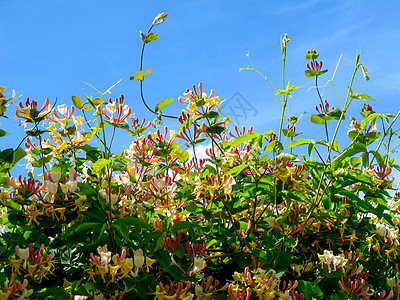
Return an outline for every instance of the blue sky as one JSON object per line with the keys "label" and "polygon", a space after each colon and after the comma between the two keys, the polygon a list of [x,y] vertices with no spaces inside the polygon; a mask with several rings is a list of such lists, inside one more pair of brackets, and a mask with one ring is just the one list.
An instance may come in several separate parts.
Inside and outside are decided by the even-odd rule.
{"label": "blue sky", "polygon": [[[379,101],[371,103],[376,111],[396,113],[399,109],[400,75],[400,1],[297,1],[232,1],[218,0],[137,2],[132,0],[106,1],[59,0],[55,1],[0,0],[0,16],[2,23],[0,30],[0,86],[7,86],[8,96],[13,88],[20,100],[33,99],[41,103],[48,96],[52,102],[58,97],[58,104],[71,102],[71,95],[94,94],[93,90],[79,81],[88,82],[103,91],[122,78],[122,82],[112,90],[112,98],[124,94],[126,101],[138,117],[151,120],[155,117],[143,107],[139,95],[138,83],[128,79],[138,71],[141,46],[139,31],[147,31],[157,13],[168,12],[168,17],[164,23],[154,28],[160,39],[147,45],[143,68],[152,67],[152,72],[145,82],[145,94],[151,108],[164,98],[170,97],[176,100],[164,112],[176,115],[182,108],[177,99],[190,85],[202,82],[206,90],[213,88],[220,97],[228,100],[239,93],[251,109],[246,117],[236,119],[237,125],[254,126],[256,131],[277,130],[281,107],[267,83],[255,73],[250,71],[239,72],[239,68],[248,66],[247,51],[260,72],[267,76],[277,88],[281,88],[281,56],[279,39],[286,32],[291,40],[287,58],[287,77],[292,84],[305,87],[294,92],[289,104],[293,116],[308,112],[297,128],[311,134],[319,130],[323,139],[323,129],[310,124],[308,119],[318,101],[315,91],[307,91],[314,81],[304,76],[306,51],[315,47],[329,72],[320,77],[320,84],[330,79],[340,55],[344,54],[336,78],[336,83],[343,98],[351,76],[356,53],[361,51],[361,61],[369,71],[371,81],[365,83],[361,74],[357,77],[354,90],[370,95]],[[23,135],[22,128],[17,128],[12,116],[13,108],[9,107],[9,120],[1,120],[1,129],[14,132],[10,137],[2,138],[2,145],[8,147],[16,146]],[[339,106],[331,89],[326,89],[325,96],[332,106]],[[358,102],[348,114],[357,116],[363,102]],[[165,121],[172,130],[177,128],[175,121]]]}

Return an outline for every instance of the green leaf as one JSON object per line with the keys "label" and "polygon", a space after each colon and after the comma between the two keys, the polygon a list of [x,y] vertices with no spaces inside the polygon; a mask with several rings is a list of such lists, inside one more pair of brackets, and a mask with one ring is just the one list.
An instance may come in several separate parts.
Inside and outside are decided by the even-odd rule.
{"label": "green leaf", "polygon": [[299,135],[303,133],[301,132],[295,132],[291,130],[286,129],[282,129],[283,134],[287,137],[294,137]]}
{"label": "green leaf", "polygon": [[101,98],[97,97],[93,99],[92,102],[93,105],[96,106],[103,104],[104,102]]}
{"label": "green leaf", "polygon": [[83,108],[84,111],[89,111],[94,107],[91,105],[85,105]]}
{"label": "green leaf", "polygon": [[21,159],[26,156],[26,154],[25,150],[24,150],[20,147],[19,147],[14,151],[13,156],[12,165],[14,165]]}
{"label": "green leaf", "polygon": [[361,162],[361,157],[353,157],[350,159],[350,163],[353,168],[358,168]]}
{"label": "green leaf", "polygon": [[98,223],[93,228],[92,242],[91,243],[92,245],[96,245],[104,234],[107,228],[107,224],[105,222],[104,224]]}
{"label": "green leaf", "polygon": [[149,66],[144,74],[144,76],[146,76],[150,74],[151,73],[151,69]]}
{"label": "green leaf", "polygon": [[156,105],[155,110],[155,112],[161,111],[162,109],[173,102],[173,99],[171,98],[166,98],[164,99]]}
{"label": "green leaf", "polygon": [[160,37],[156,34],[154,33],[143,34],[141,31],[141,36],[142,40],[144,43],[148,43],[152,41],[156,40]]}
{"label": "green leaf", "polygon": [[171,274],[175,280],[180,280],[182,279],[184,274],[183,273],[182,271],[177,265],[173,264],[168,266],[167,265],[167,270],[169,274]]}
{"label": "green leaf", "polygon": [[122,223],[128,226],[133,226],[139,228],[150,228],[150,225],[143,220],[136,217],[130,216],[125,216],[125,217],[118,219],[114,221],[115,224],[119,224]]}
{"label": "green leaf", "polygon": [[364,67],[365,66],[361,64],[361,66],[364,78],[366,81],[369,81],[370,79],[367,73],[368,73],[368,70]]}
{"label": "green leaf", "polygon": [[160,265],[160,267],[164,269],[169,265],[171,264],[171,259],[166,252],[158,251],[154,253],[154,256],[157,260]]}
{"label": "green leaf", "polygon": [[338,108],[332,107],[326,113],[322,114],[317,114],[319,115],[312,114],[310,118],[311,122],[317,124],[323,124],[327,123],[332,120],[335,119],[339,120],[342,114],[342,113]]}
{"label": "green leaf", "polygon": [[119,237],[126,240],[126,242],[129,242],[131,240],[129,236],[129,232],[128,228],[125,224],[121,223],[116,224],[114,221],[114,224],[111,225],[111,227],[116,233]]}
{"label": "green leaf", "polygon": [[181,221],[176,223],[169,229],[172,231],[176,231],[182,229],[192,228],[196,228],[200,226],[196,223],[189,222],[183,221]]}
{"label": "green leaf", "polygon": [[361,143],[354,143],[356,144],[352,144],[352,145],[337,156],[336,157],[331,164],[332,170],[336,170],[340,165],[340,164],[344,159],[349,158],[353,156],[358,153],[362,152],[366,152],[367,150],[365,145]]}
{"label": "green leaf", "polygon": [[291,148],[302,145],[307,144],[315,144],[315,142],[313,140],[309,139],[299,139],[295,140],[291,142],[286,145],[286,148]]}
{"label": "green leaf", "polygon": [[293,199],[297,201],[307,203],[311,203],[310,201],[304,193],[304,192],[295,189],[292,189],[288,190],[283,190],[278,193],[279,196],[282,196],[293,200]]}
{"label": "green leaf", "polygon": [[236,176],[241,173],[244,169],[248,168],[248,165],[246,164],[243,164],[236,166],[229,170],[226,174],[227,175],[232,175]]}
{"label": "green leaf", "polygon": [[68,295],[68,293],[64,288],[60,287],[48,287],[41,289],[39,292],[35,292],[35,298],[40,299],[50,299],[48,298],[59,300],[66,299]]}
{"label": "green leaf", "polygon": [[12,148],[8,148],[0,152],[0,162],[2,162],[12,164],[14,155],[13,157],[14,149]]}
{"label": "green leaf", "polygon": [[2,137],[10,134],[10,133],[5,131],[1,129],[0,130],[0,137]]}
{"label": "green leaf", "polygon": [[283,150],[283,147],[281,143],[277,140],[275,140],[271,141],[265,148],[264,151],[274,151]]}
{"label": "green leaf", "polygon": [[82,109],[83,107],[83,103],[82,99],[77,96],[74,96],[73,94],[72,99],[73,103],[78,109]]}
{"label": "green leaf", "polygon": [[339,144],[336,139],[333,144],[333,145],[330,143],[324,140],[319,140],[321,141],[317,141],[316,144],[321,145],[327,146],[329,148],[333,148],[331,149],[337,152],[339,151]]}
{"label": "green leaf", "polygon": [[276,95],[279,95],[284,93],[288,95],[291,95],[291,92],[294,90],[301,88],[300,86],[292,86],[290,85],[290,81],[289,81],[285,90],[281,89],[279,89],[276,93]]}
{"label": "green leaf", "polygon": [[231,144],[230,143],[231,147],[233,147],[237,146],[247,141],[255,138],[259,136],[260,134],[261,133],[251,132],[249,133],[247,133],[235,139]]}
{"label": "green leaf", "polygon": [[99,172],[106,166],[110,163],[112,162],[108,159],[102,158],[100,159],[98,159],[93,165],[93,169],[97,172]]}
{"label": "green leaf", "polygon": [[[130,79],[133,80],[143,80],[144,78],[144,76],[143,71],[138,71],[133,78],[131,75]],[[147,74],[147,71],[146,72]]]}
{"label": "green leaf", "polygon": [[81,220],[71,225],[71,227],[67,229],[66,233],[64,235],[64,239],[71,239],[71,241],[75,238],[80,237],[92,231],[95,226],[100,223],[94,222],[89,222],[86,220]]}
{"label": "green leaf", "polygon": [[53,158],[53,156],[51,155],[47,155],[49,156],[41,157],[32,162],[32,166],[38,168],[39,168],[45,165],[50,162]]}
{"label": "green leaf", "polygon": [[363,100],[371,100],[375,101],[376,100],[371,97],[365,94],[359,93],[355,93],[357,94],[352,94],[351,97],[356,99]]}
{"label": "green leaf", "polygon": [[366,175],[359,170],[343,169],[339,169],[335,171],[334,170],[333,174],[338,177],[342,177],[346,179],[350,180],[354,183],[356,182],[360,182],[372,185],[373,183],[371,179],[371,178]]}
{"label": "green leaf", "polygon": [[306,59],[311,61],[312,60],[316,59],[319,55],[319,54],[312,52],[308,52],[306,55]]}
{"label": "green leaf", "polygon": [[328,71],[327,69],[322,71],[312,70],[305,70],[305,73],[306,77],[314,77],[320,75],[321,75],[327,72]]}

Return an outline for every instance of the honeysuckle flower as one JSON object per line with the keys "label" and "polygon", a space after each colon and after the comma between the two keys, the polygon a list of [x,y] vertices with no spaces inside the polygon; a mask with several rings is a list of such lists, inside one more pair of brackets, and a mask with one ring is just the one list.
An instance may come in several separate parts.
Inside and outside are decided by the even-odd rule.
{"label": "honeysuckle flower", "polygon": [[52,171],[50,175],[49,173],[50,180],[54,183],[58,183],[60,181],[61,177],[61,171]]}
{"label": "honeysuckle flower", "polygon": [[13,176],[9,177],[6,178],[6,180],[7,184],[14,188],[15,192],[16,191],[22,196],[26,198],[30,197],[30,196],[38,193],[46,188],[46,182],[41,183],[36,181],[32,178],[28,178],[28,181],[24,176],[23,180],[21,174],[16,182]]}
{"label": "honeysuckle flower", "polygon": [[193,299],[194,295],[190,293],[187,293],[187,292],[191,286],[191,282],[187,280],[186,285],[186,286],[187,287],[183,288],[183,284],[182,282],[178,282],[178,283],[175,291],[174,286],[175,285],[171,282],[169,286],[164,287],[163,283],[161,282],[157,285],[155,293],[156,297],[156,299],[161,300],[169,299],[172,300],[174,299],[189,300]]}
{"label": "honeysuckle flower", "polygon": [[307,63],[307,67],[310,71],[311,70],[321,71],[322,67],[322,61],[319,62],[321,63],[310,61],[312,62]]}
{"label": "honeysuckle flower", "polygon": [[[128,106],[123,104],[124,98],[122,94],[121,96],[114,101],[111,101],[111,99],[109,99],[109,103],[106,105],[106,109],[102,109],[102,115],[109,120],[110,123],[116,124],[120,124],[124,122],[131,114],[131,110]],[[115,113],[117,113],[117,117],[114,116]],[[128,125],[127,122],[126,125]]]}
{"label": "honeysuckle flower", "polygon": [[133,251],[134,255],[134,264],[137,269],[139,269],[144,265],[145,261],[145,259],[143,255],[143,251],[140,249]]}
{"label": "honeysuckle flower", "polygon": [[24,260],[23,267],[24,268],[26,268],[26,264],[30,256],[30,252],[29,247],[25,248],[21,248],[17,245],[15,249],[16,254]]}
{"label": "honeysuckle flower", "polygon": [[107,245],[105,245],[102,247],[99,246],[97,249],[97,251],[100,256],[100,265],[105,267],[107,272],[107,266],[111,260],[112,253],[107,249]]}
{"label": "honeysuckle flower", "polygon": [[16,111],[16,117],[19,118],[26,120],[24,121],[35,123],[40,118],[46,114],[42,112],[46,109],[47,108],[48,108],[50,103],[49,98],[46,98],[46,99],[43,105],[40,109],[38,109],[36,100],[29,101],[31,100],[28,97],[24,105],[21,101],[20,103],[15,105]]}
{"label": "honeysuckle flower", "polygon": [[146,267],[146,271],[149,272],[149,268],[157,261],[156,259],[152,259],[146,256],[145,261]]}
{"label": "honeysuckle flower", "polygon": [[372,106],[366,103],[365,102],[361,109],[361,112],[373,112]]}
{"label": "honeysuckle flower", "polygon": [[66,194],[69,192],[69,188],[68,184],[64,184],[60,183],[59,185],[63,193]]}
{"label": "honeysuckle flower", "polygon": [[315,107],[318,113],[321,114],[326,114],[329,110],[329,104],[325,98],[324,103],[324,105],[320,104]]}
{"label": "honeysuckle flower", "polygon": [[336,255],[333,255],[333,251],[328,250],[324,250],[324,254],[320,255],[318,253],[318,257],[320,261],[323,265],[327,267],[328,273],[329,273],[333,272],[342,267],[346,265],[348,261],[344,256],[343,254]]}
{"label": "honeysuckle flower", "polygon": [[192,276],[202,270],[205,269],[206,265],[206,262],[204,258],[196,257],[194,257],[194,261],[192,269],[189,271],[189,275]]}
{"label": "honeysuckle flower", "polygon": [[54,251],[51,251],[45,258],[44,251],[44,244],[42,244],[39,250],[35,250],[31,244],[29,244],[28,248],[22,249],[17,245],[15,249],[16,255],[22,258],[24,261],[23,266],[19,266],[19,270],[27,273],[25,277],[29,276],[41,283],[42,279],[48,274],[53,266],[52,261],[55,255]]}
{"label": "honeysuckle flower", "polygon": [[57,106],[57,109],[60,114],[65,115],[67,113],[68,109],[66,104],[64,104]]}
{"label": "honeysuckle flower", "polygon": [[252,293],[252,291],[250,287],[244,288],[246,287],[240,288],[236,285],[232,284],[230,284],[228,288],[229,295],[233,298],[233,300],[249,300]]}
{"label": "honeysuckle flower", "polygon": [[203,87],[201,82],[198,86],[199,91],[197,91],[196,87],[197,86],[193,85],[193,91],[188,89],[183,93],[186,99],[185,101],[182,97],[179,97],[179,100],[182,104],[187,105],[187,108],[193,116],[202,115],[204,112],[198,111],[198,107],[203,106],[198,104],[199,101],[204,101],[205,106],[205,113],[209,112],[212,108],[217,107],[220,101],[218,97],[214,97],[215,93],[212,89],[209,95],[203,92]]}
{"label": "honeysuckle flower", "polygon": [[13,299],[16,295],[22,291],[22,293],[20,297],[19,297],[15,299],[21,300],[31,295],[32,294],[32,290],[27,291],[25,290],[28,284],[28,280],[24,279],[22,283],[18,282],[19,283],[15,282],[15,274],[12,274],[10,279],[9,282],[5,281],[3,287],[4,285],[4,293],[1,289],[0,292],[0,299],[2,300]]}

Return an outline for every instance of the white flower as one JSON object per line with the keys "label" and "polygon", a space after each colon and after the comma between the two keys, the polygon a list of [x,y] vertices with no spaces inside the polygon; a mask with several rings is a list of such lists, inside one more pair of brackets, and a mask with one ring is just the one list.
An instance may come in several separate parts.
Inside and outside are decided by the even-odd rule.
{"label": "white flower", "polygon": [[393,222],[398,225],[400,224],[400,214],[395,214],[393,218]]}
{"label": "white flower", "polygon": [[195,288],[195,294],[199,300],[200,298],[201,300],[200,296],[203,294],[203,290],[202,286],[196,285]]}
{"label": "white flower", "polygon": [[65,115],[67,112],[67,106],[68,105],[65,104],[57,106],[57,110],[58,110],[60,114]]}
{"label": "white flower", "polygon": [[75,180],[77,176],[77,173],[74,168],[69,168],[69,180]]}
{"label": "white flower", "polygon": [[77,182],[76,180],[72,180],[72,181],[67,182],[67,184],[69,192],[74,192],[77,188]]}
{"label": "white flower", "polygon": [[61,171],[53,171],[50,175],[50,177],[52,181],[52,182],[56,182],[58,183],[60,181],[61,177]]}
{"label": "white flower", "polygon": [[399,233],[399,229],[397,229],[399,228],[395,229],[392,227],[388,229],[388,238],[392,240],[397,240],[398,238]]}
{"label": "white flower", "polygon": [[107,265],[111,260],[111,255],[112,255],[110,251],[108,251],[107,246],[108,245],[105,245],[102,247],[99,246],[97,249],[98,253],[100,256],[100,262],[102,266],[106,266],[106,271],[107,269]]}
{"label": "white flower", "polygon": [[157,189],[158,190],[162,189],[164,187],[165,183],[165,178],[160,178],[162,179],[154,179],[154,181],[153,181],[155,186]]}
{"label": "white flower", "polygon": [[58,183],[48,182],[46,182],[46,188],[45,190],[53,195],[55,195],[57,193]]}
{"label": "white flower", "polygon": [[193,267],[190,272],[190,275],[193,275],[197,273],[206,267],[206,262],[204,258],[196,257],[194,257],[194,262]]}
{"label": "white flower", "polygon": [[356,270],[356,274],[359,274],[361,271],[362,273],[362,271],[364,268],[362,264],[360,264]]}
{"label": "white flower", "polygon": [[68,193],[69,189],[69,188],[68,184],[64,184],[60,183],[60,187],[63,193],[66,194]]}
{"label": "white flower", "polygon": [[396,284],[396,277],[391,277],[393,278],[387,278],[387,283],[390,288],[393,289],[393,288]]}
{"label": "white flower", "polygon": [[323,255],[318,254],[319,259],[328,269],[328,273],[330,273],[336,271],[338,267],[339,268],[346,265],[346,264],[348,260],[343,256],[345,255],[341,254],[337,255],[338,256],[333,255],[333,251],[325,250]]}
{"label": "white flower", "polygon": [[140,249],[133,251],[134,255],[134,264],[137,269],[139,269],[144,265],[145,259],[143,255],[143,251]]}
{"label": "white flower", "polygon": [[111,114],[109,115],[113,115],[116,111],[116,107],[117,103],[115,102],[113,102],[108,104],[107,103],[106,108],[107,112]]}
{"label": "white flower", "polygon": [[104,300],[105,299],[103,294],[101,293],[97,294],[94,295],[94,300]]}

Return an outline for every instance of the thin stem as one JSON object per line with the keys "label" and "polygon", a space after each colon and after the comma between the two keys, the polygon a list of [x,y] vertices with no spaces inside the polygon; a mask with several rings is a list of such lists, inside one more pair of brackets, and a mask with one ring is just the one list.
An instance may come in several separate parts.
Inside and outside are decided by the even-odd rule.
{"label": "thin stem", "polygon": [[245,245],[240,236],[238,232],[234,223],[234,221],[230,212],[225,202],[226,201],[222,201],[223,204],[225,208],[226,212],[227,212],[230,219],[235,232],[237,237],[238,237],[240,243],[243,248]]}
{"label": "thin stem", "polygon": [[[348,88],[348,91],[344,106],[340,117],[333,136],[331,144],[333,145],[333,144],[336,139],[337,134],[342,121],[344,119],[344,115],[351,103],[352,98],[351,100],[350,98],[355,75],[359,67],[358,63],[355,68],[351,79],[350,84]],[[328,152],[327,159],[328,163],[330,160],[330,155],[332,148],[332,146],[330,146]]]}
{"label": "thin stem", "polygon": [[[140,93],[142,101],[145,106],[148,110],[154,114],[158,115],[158,113],[151,109],[147,104],[144,97],[143,92],[143,80],[139,80],[140,84]],[[140,69],[138,70],[142,71],[143,69],[143,63],[144,51],[146,44],[147,43],[143,42],[140,59]],[[179,117],[162,114],[160,115],[163,117],[176,119]],[[149,29],[147,33],[148,35],[154,26],[155,25],[152,25]]]}
{"label": "thin stem", "polygon": [[[283,93],[282,95],[283,101],[281,117],[280,122],[279,132],[278,141],[281,142],[281,138],[282,130],[284,115],[286,109],[287,103],[288,98],[286,94]],[[286,56],[286,46],[283,50],[283,57],[282,76],[282,82],[283,88],[281,89],[285,90],[285,74]]]}
{"label": "thin stem", "polygon": [[[321,108],[323,109],[324,105],[321,94],[320,93],[318,85],[318,76],[319,75],[315,76],[316,80],[316,90],[318,94],[321,104]],[[324,123],[326,136],[326,140],[329,144],[329,137],[327,123],[325,120]]]}
{"label": "thin stem", "polygon": [[[385,133],[392,129],[391,128],[397,119],[398,119],[400,115],[400,110],[396,115],[394,119],[392,121],[389,126],[384,133],[384,135],[380,141],[380,142],[377,147],[375,151],[378,152],[383,142],[383,141],[387,134]],[[374,155],[371,161],[371,165],[375,157]]]}
{"label": "thin stem", "polygon": [[274,92],[274,93],[277,97],[281,104],[283,105],[283,103],[279,96],[280,95],[276,95],[276,91],[274,87],[270,81],[268,80],[267,76],[262,75],[254,66],[250,58],[249,54],[245,55],[248,57],[251,67],[252,68],[244,68],[240,70],[250,70],[254,71],[262,77],[263,77],[264,80],[266,80]]}

